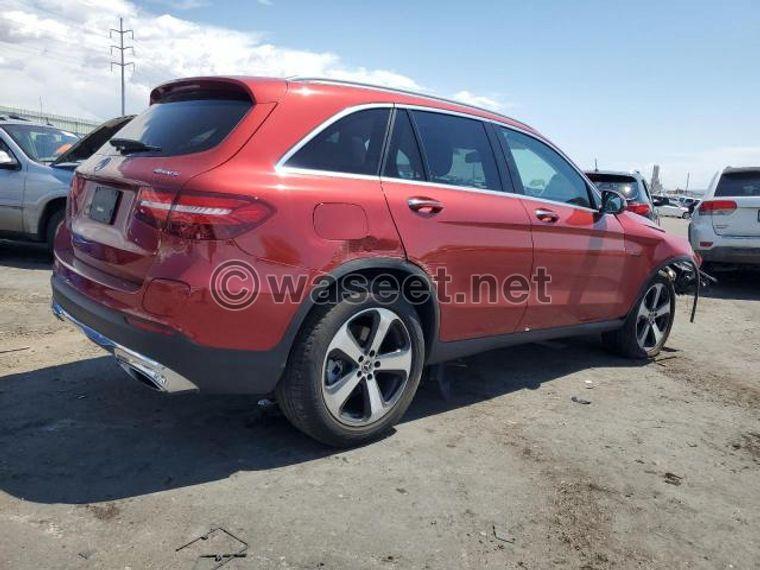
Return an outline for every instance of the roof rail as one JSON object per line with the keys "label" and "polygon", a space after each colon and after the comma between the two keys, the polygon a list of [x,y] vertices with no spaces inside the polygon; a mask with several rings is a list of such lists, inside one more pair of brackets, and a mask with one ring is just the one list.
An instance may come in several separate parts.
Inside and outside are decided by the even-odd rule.
{"label": "roof rail", "polygon": [[5,120],[15,120],[19,121],[30,122],[30,119],[27,118],[19,115],[15,113],[3,113],[1,114],[0,115],[0,119]]}
{"label": "roof rail", "polygon": [[317,77],[296,77],[287,78],[288,81],[310,83],[317,83],[341,85],[364,88],[427,98],[434,100],[477,110],[508,119],[516,123],[525,124],[513,118],[493,110],[467,103],[447,98],[415,91],[372,84],[360,82]]}

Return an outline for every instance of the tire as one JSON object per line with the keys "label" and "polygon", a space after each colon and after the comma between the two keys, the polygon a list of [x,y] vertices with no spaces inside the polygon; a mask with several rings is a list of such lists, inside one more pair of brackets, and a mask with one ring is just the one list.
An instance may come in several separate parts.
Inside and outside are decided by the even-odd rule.
{"label": "tire", "polygon": [[688,219],[690,218],[690,214],[688,212],[684,212],[681,217],[683,219]]}
{"label": "tire", "polygon": [[673,284],[668,278],[658,275],[647,284],[643,295],[639,298],[620,329],[602,334],[603,342],[606,347],[623,356],[634,359],[651,359],[658,355],[667,341],[674,321],[675,313],[675,290]]}
{"label": "tire", "polygon": [[51,256],[53,255],[55,237],[58,229],[64,219],[65,213],[63,209],[59,209],[52,213],[47,222],[46,227],[46,233],[45,237],[48,251]]}
{"label": "tire", "polygon": [[[285,373],[276,390],[277,400],[284,414],[295,427],[316,440],[334,447],[352,447],[378,439],[400,420],[414,397],[422,374],[425,347],[423,333],[416,311],[404,300],[382,301],[373,293],[361,293],[324,306],[318,306],[308,318],[295,342]],[[387,325],[384,340],[379,345],[375,342],[376,333]],[[387,368],[383,366],[397,366],[398,370]]]}

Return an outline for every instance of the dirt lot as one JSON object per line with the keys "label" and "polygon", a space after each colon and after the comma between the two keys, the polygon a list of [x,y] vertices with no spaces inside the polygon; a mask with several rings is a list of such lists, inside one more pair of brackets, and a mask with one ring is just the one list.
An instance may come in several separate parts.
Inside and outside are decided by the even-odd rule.
{"label": "dirt lot", "polygon": [[[255,399],[157,395],[132,382],[101,352],[72,328],[49,315],[49,268],[39,248],[0,243],[0,568],[192,568],[199,554],[232,550],[232,540],[218,535],[177,553],[174,549],[215,527],[223,527],[248,543],[248,558],[233,560],[228,568],[534,568],[559,567],[757,568],[760,563],[760,285],[757,275],[728,276],[703,299],[696,324],[688,324],[689,299],[680,298],[678,317],[667,351],[655,363],[636,365],[603,352],[594,339],[579,339],[500,350],[461,361],[448,368],[454,380],[452,400],[443,402],[433,385],[423,385],[403,423],[384,441],[342,453],[320,446],[293,430],[281,416],[257,411]],[[675,231],[686,232],[681,220],[665,222]],[[589,406],[571,402],[572,395],[591,400]],[[213,561],[204,558],[198,567],[211,567]]]}

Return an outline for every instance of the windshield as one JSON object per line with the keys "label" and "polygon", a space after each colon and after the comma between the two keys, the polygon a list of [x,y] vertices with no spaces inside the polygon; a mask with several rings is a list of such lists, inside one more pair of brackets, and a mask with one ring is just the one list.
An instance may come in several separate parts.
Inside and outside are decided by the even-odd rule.
{"label": "windshield", "polygon": [[632,176],[604,174],[592,172],[587,174],[588,178],[593,182],[599,191],[611,190],[621,193],[626,199],[631,200],[637,198],[638,194],[638,184],[636,179]]}
{"label": "windshield", "polygon": [[151,152],[151,156],[172,156],[200,152],[212,148],[220,143],[235,127],[252,107],[252,102],[245,96],[233,93],[213,98],[201,98],[157,103],[135,118],[118,133],[118,138],[129,139],[150,146],[158,147],[159,151]]}
{"label": "windshield", "polygon": [[715,197],[735,197],[760,196],[760,171],[750,171],[748,172],[742,172],[724,173],[721,177],[720,181],[716,189]]}
{"label": "windshield", "polygon": [[79,140],[76,134],[51,127],[36,125],[14,124],[7,124],[2,127],[30,159],[39,162],[48,163],[54,161],[57,157],[70,148]]}

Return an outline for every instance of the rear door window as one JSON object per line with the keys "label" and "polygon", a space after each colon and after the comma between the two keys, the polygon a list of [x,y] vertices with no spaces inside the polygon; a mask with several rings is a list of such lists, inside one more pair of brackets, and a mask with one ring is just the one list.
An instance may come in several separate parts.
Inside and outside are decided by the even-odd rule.
{"label": "rear door window", "polygon": [[397,112],[391,137],[383,175],[389,177],[410,180],[425,180],[425,174],[421,155],[411,122],[406,111],[402,109]]}
{"label": "rear door window", "polygon": [[498,128],[499,134],[507,144],[520,178],[525,195],[534,197],[588,208],[592,207],[588,186],[582,176],[561,156],[547,145],[534,138],[506,128]]}
{"label": "rear door window", "polygon": [[751,171],[749,172],[727,172],[722,175],[716,189],[715,197],[737,197],[760,196],[760,171]]}
{"label": "rear door window", "polygon": [[167,100],[151,105],[147,110],[136,117],[117,133],[119,138],[135,140],[161,149],[157,151],[150,151],[150,156],[175,156],[200,152],[211,149],[223,141],[238,124],[254,104],[244,93],[217,93],[213,95],[200,93]]}
{"label": "rear door window", "polygon": [[413,111],[412,115],[420,136],[429,181],[443,184],[472,187],[480,189],[502,190],[494,154],[483,123],[479,120],[427,111]]}
{"label": "rear door window", "polygon": [[369,175],[377,175],[390,112],[388,107],[358,111],[340,119],[327,127],[311,139],[288,160],[285,165],[290,167],[324,171]]}

